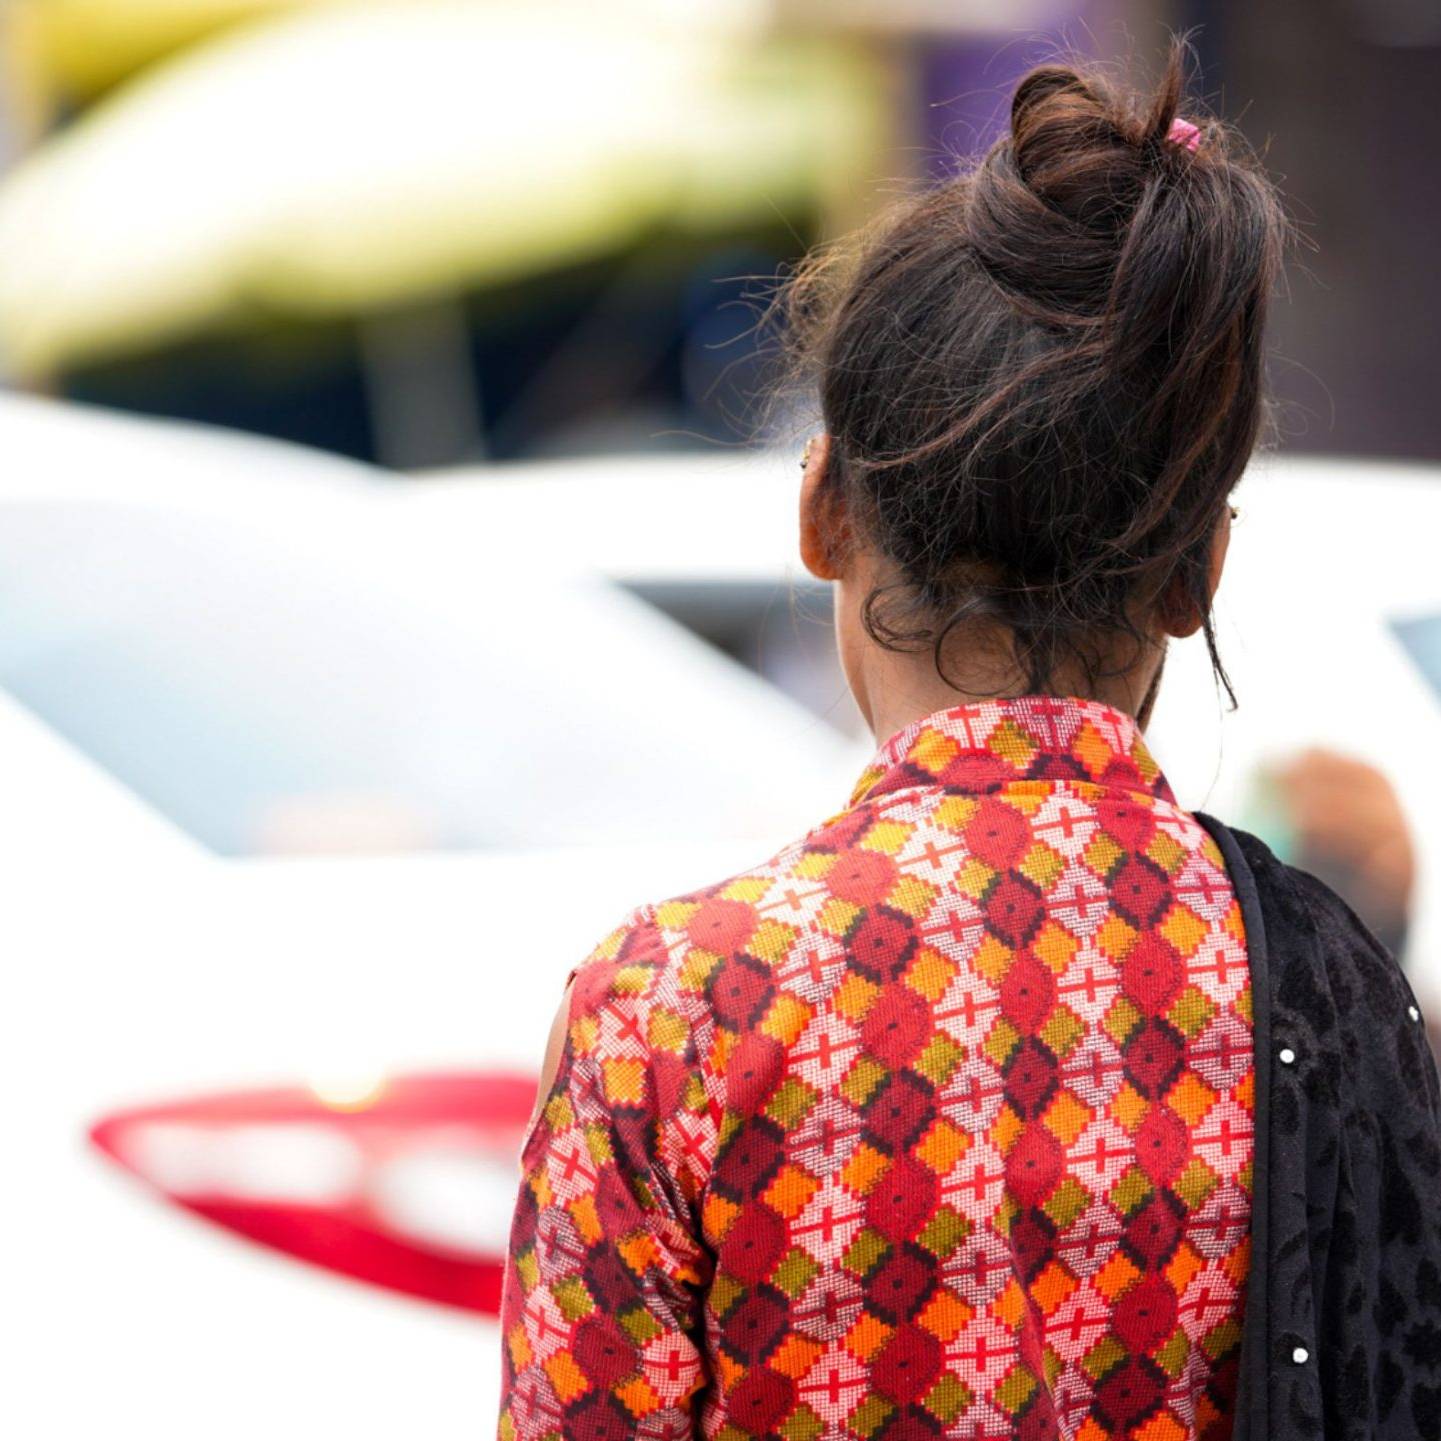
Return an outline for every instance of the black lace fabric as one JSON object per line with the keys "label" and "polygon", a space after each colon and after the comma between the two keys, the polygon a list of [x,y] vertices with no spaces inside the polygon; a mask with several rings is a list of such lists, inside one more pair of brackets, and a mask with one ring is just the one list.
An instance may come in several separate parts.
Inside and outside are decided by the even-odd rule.
{"label": "black lace fabric", "polygon": [[1252,968],[1256,1052],[1256,1125],[1252,1263],[1235,1432],[1236,1441],[1301,1441],[1305,1438],[1441,1441],[1441,1092],[1420,1009],[1398,964],[1343,901],[1314,877],[1283,864],[1256,838],[1200,817],[1220,845],[1243,908]]}

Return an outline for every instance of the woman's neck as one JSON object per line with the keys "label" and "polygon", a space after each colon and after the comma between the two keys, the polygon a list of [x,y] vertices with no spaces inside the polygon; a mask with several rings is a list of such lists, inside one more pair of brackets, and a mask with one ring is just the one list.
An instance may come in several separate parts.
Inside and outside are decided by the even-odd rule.
{"label": "woman's neck", "polygon": [[[1002,667],[976,656],[955,665],[948,659],[946,668],[950,683],[939,674],[930,650],[917,654],[892,652],[878,646],[867,646],[867,654],[845,667],[857,702],[878,744],[930,714],[957,706],[1025,695],[1031,690],[1015,667]],[[1162,652],[1148,653],[1146,662],[1091,683],[1077,674],[1061,672],[1048,692],[1100,701],[1136,718],[1144,727],[1153,708],[1163,664]]]}

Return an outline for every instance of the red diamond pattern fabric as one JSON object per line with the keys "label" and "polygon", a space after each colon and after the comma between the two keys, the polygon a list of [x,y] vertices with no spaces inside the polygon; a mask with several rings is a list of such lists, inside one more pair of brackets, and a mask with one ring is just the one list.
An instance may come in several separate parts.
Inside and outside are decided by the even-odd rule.
{"label": "red diamond pattern fabric", "polygon": [[1219,1441],[1230,1434],[1249,1247],[1253,1104],[1249,968],[1239,908],[1214,842],[1176,802],[1129,717],[1095,702],[1033,697],[941,711],[894,736],[863,776],[848,808],[764,865],[696,894],[641,908],[577,972],[562,1063],[525,1144],[504,1306],[502,1441],[548,1438],[929,1438]]}

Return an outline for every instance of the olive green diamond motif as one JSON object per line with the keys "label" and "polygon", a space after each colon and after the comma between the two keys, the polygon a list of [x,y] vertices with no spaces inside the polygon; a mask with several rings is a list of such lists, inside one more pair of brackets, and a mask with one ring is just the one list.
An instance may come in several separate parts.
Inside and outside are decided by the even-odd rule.
{"label": "olive green diamond motif", "polygon": [[1188,985],[1177,998],[1165,1017],[1189,1039],[1195,1039],[1216,1013],[1217,1007],[1200,989],[1193,985]]}
{"label": "olive green diamond motif", "polygon": [[1227,1319],[1211,1329],[1201,1340],[1201,1348],[1213,1362],[1217,1362],[1227,1355],[1239,1344],[1241,1337],[1241,1325],[1234,1319]]}
{"label": "olive green diamond motif", "polygon": [[780,1426],[781,1433],[790,1441],[813,1441],[825,1431],[824,1423],[814,1410],[803,1402],[796,1409]]}
{"label": "olive green diamond motif", "polygon": [[1181,1375],[1190,1354],[1190,1344],[1183,1327],[1178,1327],[1168,1341],[1153,1354],[1158,1365],[1170,1376],[1175,1379]]}
{"label": "olive green diamond motif", "polygon": [[882,1236],[872,1228],[866,1227],[858,1233],[843,1257],[842,1264],[846,1269],[859,1276],[867,1275],[890,1248]]}
{"label": "olive green diamond motif", "polygon": [[974,1398],[969,1388],[955,1375],[946,1371],[923,1398],[924,1407],[948,1426],[971,1405]]}
{"label": "olive green diamond motif", "polygon": [[1194,1157],[1171,1184],[1171,1188],[1186,1206],[1188,1210],[1194,1211],[1204,1204],[1219,1182],[1219,1178],[1206,1162],[1199,1157]]}
{"label": "olive green diamond motif", "polygon": [[999,1068],[1005,1065],[1021,1039],[1019,1032],[1003,1017],[998,1017],[984,1041],[982,1048],[987,1057]]}
{"label": "olive green diamond motif", "polygon": [[1024,1364],[1016,1363],[992,1393],[996,1404],[1013,1416],[1021,1410],[1037,1388],[1038,1382],[1033,1373]]}
{"label": "olive green diamond motif", "polygon": [[938,1087],[944,1085],[955,1068],[964,1057],[965,1049],[942,1032],[938,1032],[931,1040],[914,1064],[914,1068]]}
{"label": "olive green diamond motif", "polygon": [[1092,1379],[1098,1382],[1129,1354],[1117,1337],[1108,1334],[1095,1344],[1083,1358],[1081,1363],[1083,1368]]}
{"label": "olive green diamond motif", "polygon": [[804,1118],[816,1101],[818,1095],[812,1088],[796,1078],[788,1078],[779,1088],[766,1105],[765,1113],[785,1129],[790,1130]]}
{"label": "olive green diamond motif", "polygon": [[1108,1010],[1102,1021],[1102,1027],[1118,1047],[1123,1045],[1141,1022],[1143,1018],[1139,1009],[1125,995],[1118,995]]}
{"label": "olive green diamond motif", "polygon": [[854,1433],[863,1438],[868,1438],[879,1429],[892,1412],[892,1406],[880,1397],[873,1394],[864,1399],[848,1417],[847,1424]]}
{"label": "olive green diamond motif", "polygon": [[664,1329],[643,1305],[635,1305],[620,1313],[619,1320],[626,1333],[637,1346],[643,1346],[663,1333]]}
{"label": "olive green diamond motif", "polygon": [[1139,1166],[1131,1165],[1112,1188],[1108,1197],[1109,1201],[1123,1217],[1129,1217],[1150,1199],[1153,1193],[1151,1183]]}
{"label": "olive green diamond motif", "polygon": [[862,1106],[887,1074],[886,1068],[869,1056],[860,1055],[839,1086],[842,1093],[853,1105]]}
{"label": "olive green diamond motif", "polygon": [[939,1258],[946,1259],[969,1236],[973,1228],[973,1223],[950,1206],[943,1204],[936,1211],[918,1238],[919,1244]]}
{"label": "olive green diamond motif", "polygon": [[588,1315],[595,1309],[593,1300],[580,1277],[573,1275],[564,1279],[552,1287],[552,1293],[559,1309],[566,1320],[574,1322]]}
{"label": "olive green diamond motif", "polygon": [[1071,1009],[1063,1004],[1058,1004],[1039,1033],[1041,1038],[1057,1058],[1063,1060],[1085,1032],[1085,1025]]}
{"label": "olive green diamond motif", "polygon": [[708,1305],[715,1314],[723,1317],[734,1303],[745,1294],[746,1287],[723,1271],[717,1271],[713,1277],[709,1292]]}
{"label": "olive green diamond motif", "polygon": [[1074,1176],[1068,1176],[1058,1185],[1044,1204],[1042,1208],[1056,1225],[1059,1232],[1067,1229],[1084,1210],[1091,1200],[1090,1194]]}
{"label": "olive green diamond motif", "polygon": [[799,1297],[819,1269],[817,1263],[801,1247],[795,1247],[784,1257],[772,1278],[773,1283],[794,1300]]}

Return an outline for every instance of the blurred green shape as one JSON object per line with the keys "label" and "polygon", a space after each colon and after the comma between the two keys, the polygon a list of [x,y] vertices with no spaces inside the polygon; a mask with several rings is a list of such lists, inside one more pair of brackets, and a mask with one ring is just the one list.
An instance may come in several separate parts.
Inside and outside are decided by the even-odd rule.
{"label": "blurred green shape", "polygon": [[306,8],[224,34],[140,76],[34,151],[0,183],[0,363],[14,379],[40,379],[77,364],[156,347],[245,317],[358,315],[425,299],[491,287],[622,250],[655,232],[722,232],[755,220],[806,219],[846,200],[873,171],[882,118],[880,70],[859,51],[812,41],[781,42],[745,27],[641,22],[623,11],[451,0]]}

